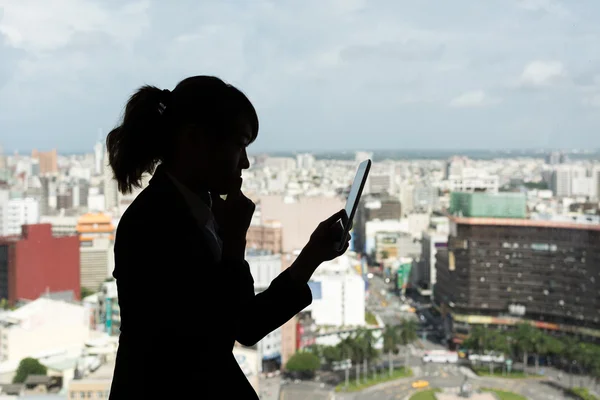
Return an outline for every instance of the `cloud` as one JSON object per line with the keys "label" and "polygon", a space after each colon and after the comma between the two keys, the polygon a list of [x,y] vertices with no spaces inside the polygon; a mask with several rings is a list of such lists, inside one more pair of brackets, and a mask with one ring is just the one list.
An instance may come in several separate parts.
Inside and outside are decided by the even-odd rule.
{"label": "cloud", "polygon": [[[0,132],[7,133],[0,140],[6,149],[36,147],[80,150],[91,148],[99,127],[106,131],[112,127],[129,95],[138,87],[146,83],[172,89],[186,75],[215,74],[241,88],[252,99],[261,117],[261,136],[253,147],[264,149],[296,149],[312,143],[321,148],[338,148],[342,140],[349,147],[428,147],[433,139],[441,147],[448,145],[447,133],[452,131],[457,143],[474,143],[482,131],[496,131],[510,145],[518,147],[536,122],[544,127],[555,122],[561,112],[569,116],[560,122],[569,135],[556,134],[557,140],[570,141],[588,138],[581,132],[598,130],[584,116],[593,112],[591,97],[600,91],[595,76],[600,76],[600,28],[593,17],[600,12],[600,2],[533,1],[509,2],[502,0],[440,2],[436,0],[383,0],[379,2],[334,0],[179,1],[139,0],[0,0]],[[484,107],[486,112],[468,113],[455,112],[458,108]],[[528,118],[527,128],[515,122]],[[398,131],[411,133],[398,137]]]}
{"label": "cloud", "polygon": [[582,101],[582,104],[587,107],[596,108],[600,108],[600,93],[596,93],[584,97]]}
{"label": "cloud", "polygon": [[566,77],[566,72],[562,63],[558,61],[532,61],[526,65],[520,77],[519,84],[524,87],[540,87],[549,86],[560,81],[562,79]]}
{"label": "cloud", "polygon": [[499,103],[501,100],[498,98],[494,98],[489,96],[482,90],[477,90],[464,93],[454,98],[450,101],[449,106],[455,108],[473,108],[489,106],[495,104]]}
{"label": "cloud", "polygon": [[539,12],[549,14],[554,16],[563,17],[570,17],[571,14],[567,8],[563,4],[558,1],[552,0],[520,0],[516,2],[520,8],[530,11],[535,12]]}
{"label": "cloud", "polygon": [[39,1],[27,0],[12,1],[8,0],[0,0],[0,8],[4,10],[0,23],[0,32],[9,46],[26,50],[32,53],[55,50],[65,46],[77,39],[78,35],[96,32],[104,32],[120,43],[127,43],[138,38],[144,29],[148,27],[148,21],[146,15],[150,3],[145,0],[132,2],[118,7],[104,8],[100,3],[89,0],[53,0],[51,5],[43,6]]}

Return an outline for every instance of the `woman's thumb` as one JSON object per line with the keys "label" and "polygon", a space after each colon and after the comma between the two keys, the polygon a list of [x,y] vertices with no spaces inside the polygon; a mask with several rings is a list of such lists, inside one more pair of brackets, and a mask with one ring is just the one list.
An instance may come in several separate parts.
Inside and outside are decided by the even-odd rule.
{"label": "woman's thumb", "polygon": [[240,197],[242,184],[243,180],[240,176],[239,178],[235,179],[232,183],[227,194],[226,202],[230,203],[234,203]]}

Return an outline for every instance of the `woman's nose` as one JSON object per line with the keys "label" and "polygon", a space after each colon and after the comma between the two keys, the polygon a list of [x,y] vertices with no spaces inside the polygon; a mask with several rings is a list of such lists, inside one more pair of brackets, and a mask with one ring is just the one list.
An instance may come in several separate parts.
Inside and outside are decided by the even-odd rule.
{"label": "woman's nose", "polygon": [[248,158],[246,150],[244,149],[243,155],[241,156],[240,161],[240,166],[239,164],[240,169],[247,169],[250,167],[249,158]]}

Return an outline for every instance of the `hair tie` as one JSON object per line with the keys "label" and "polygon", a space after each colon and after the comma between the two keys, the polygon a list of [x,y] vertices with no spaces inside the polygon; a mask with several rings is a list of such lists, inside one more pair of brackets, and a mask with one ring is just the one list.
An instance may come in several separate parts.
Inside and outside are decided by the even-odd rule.
{"label": "hair tie", "polygon": [[167,108],[169,101],[170,103],[171,91],[167,89],[163,89],[161,93],[161,99],[159,102],[158,106],[158,110],[159,114],[163,115]]}

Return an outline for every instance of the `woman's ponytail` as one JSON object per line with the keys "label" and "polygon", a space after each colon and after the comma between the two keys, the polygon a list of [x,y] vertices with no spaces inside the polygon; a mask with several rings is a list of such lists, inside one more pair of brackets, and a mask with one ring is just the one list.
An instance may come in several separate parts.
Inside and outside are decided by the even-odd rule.
{"label": "woman's ponytail", "polygon": [[127,103],[121,124],[115,128],[108,134],[106,142],[109,162],[117,182],[119,191],[123,193],[130,193],[133,187],[141,187],[141,179],[144,173],[153,173],[158,162],[163,160],[165,156],[168,129],[165,123],[165,112],[169,103],[170,92],[153,86],[143,86],[132,96]]}

